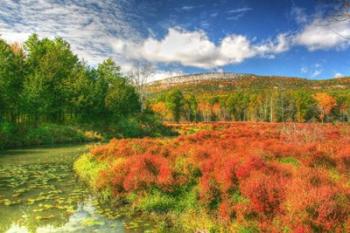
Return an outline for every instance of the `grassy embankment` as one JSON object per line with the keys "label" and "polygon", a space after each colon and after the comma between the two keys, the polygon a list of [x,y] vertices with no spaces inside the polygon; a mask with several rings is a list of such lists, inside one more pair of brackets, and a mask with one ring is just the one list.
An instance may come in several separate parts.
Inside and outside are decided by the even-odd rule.
{"label": "grassy embankment", "polygon": [[11,148],[15,148],[27,146],[48,145],[78,143],[99,141],[103,141],[103,136],[97,132],[93,131],[79,129],[78,127],[70,126],[66,126],[54,124],[44,124],[40,126],[36,127],[30,127],[21,129],[13,125],[9,124],[3,124],[0,128],[0,149]]}
{"label": "grassy embankment", "polygon": [[64,144],[90,142],[105,141],[114,138],[118,138],[131,137],[135,138],[148,136],[149,137],[158,137],[164,135],[170,136],[175,134],[170,128],[163,125],[157,117],[150,113],[145,113],[135,117],[131,117],[123,119],[107,128],[102,126],[100,127],[92,127],[88,125],[85,127],[81,125],[42,123],[35,127],[33,126],[24,126],[7,123],[0,124],[0,149],[24,147],[25,146],[48,145]]}

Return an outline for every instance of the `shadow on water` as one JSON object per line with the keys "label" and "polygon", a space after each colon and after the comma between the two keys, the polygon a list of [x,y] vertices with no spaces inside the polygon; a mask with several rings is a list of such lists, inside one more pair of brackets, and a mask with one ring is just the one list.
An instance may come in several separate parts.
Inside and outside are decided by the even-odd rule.
{"label": "shadow on water", "polygon": [[54,153],[58,150],[61,149],[70,151],[71,150],[75,148],[86,148],[90,145],[94,145],[92,144],[60,144],[56,145],[49,145],[35,146],[31,146],[23,147],[19,149],[12,149],[0,150],[0,156],[18,155],[31,154],[35,154],[35,155],[39,154],[48,153],[46,152]]}
{"label": "shadow on water", "polygon": [[1,153],[0,158],[0,232],[13,233],[23,233],[36,232],[40,233],[57,232],[77,233],[84,232],[99,232],[103,233],[112,232],[144,232],[150,229],[150,223],[141,219],[126,219],[122,213],[118,211],[102,205],[99,202],[75,176],[72,167],[73,161],[78,155],[87,151],[88,145],[71,145],[69,146],[45,147],[16,150],[11,150]]}

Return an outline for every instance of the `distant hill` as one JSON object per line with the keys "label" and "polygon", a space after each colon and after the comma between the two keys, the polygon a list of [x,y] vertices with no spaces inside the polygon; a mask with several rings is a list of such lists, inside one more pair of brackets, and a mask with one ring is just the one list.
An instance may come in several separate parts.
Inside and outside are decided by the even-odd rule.
{"label": "distant hill", "polygon": [[221,73],[202,73],[200,74],[195,74],[172,77],[150,83],[148,86],[148,91],[152,95],[166,91],[170,89],[177,88],[181,89],[184,92],[199,93],[216,94],[229,92],[238,89],[315,89],[313,90],[325,89],[329,90],[334,89],[338,90],[343,89],[350,89],[350,77],[338,78],[323,80],[312,80],[294,77],[270,76],[262,76],[251,74]]}

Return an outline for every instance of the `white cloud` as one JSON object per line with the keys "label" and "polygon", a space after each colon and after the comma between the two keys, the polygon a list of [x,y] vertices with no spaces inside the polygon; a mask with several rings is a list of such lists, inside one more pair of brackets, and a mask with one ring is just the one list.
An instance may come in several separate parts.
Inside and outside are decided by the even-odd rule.
{"label": "white cloud", "polygon": [[305,46],[309,51],[319,50],[323,49],[323,50],[335,48],[338,49],[342,49],[347,48],[350,44],[350,21],[347,20],[343,21],[339,21],[328,19],[315,18],[310,24],[308,24],[297,34],[295,36],[294,43],[300,45]]}
{"label": "white cloud", "polygon": [[268,57],[286,51],[289,47],[288,38],[286,34],[279,34],[275,40],[269,40],[259,44],[253,44],[246,36],[234,34],[224,37],[220,43],[216,44],[209,39],[205,32],[200,30],[196,31],[189,31],[179,28],[170,28],[163,39],[148,38],[138,43],[121,40],[116,40],[114,44],[115,51],[123,54],[131,59],[143,59],[151,62],[174,63],[178,63],[186,66],[190,66],[202,68],[211,68],[218,67],[230,64],[240,63],[249,58],[256,57]]}
{"label": "white cloud", "polygon": [[243,17],[245,14],[246,13],[239,13],[239,14],[232,16],[226,17],[227,20],[232,20],[236,21]]}
{"label": "white cloud", "polygon": [[308,21],[308,17],[306,13],[305,14],[305,9],[295,6],[291,8],[291,13],[290,13],[291,15],[295,20],[298,24],[302,24],[307,22]]}
{"label": "white cloud", "polygon": [[181,9],[187,11],[187,10],[191,10],[195,8],[195,6],[185,6],[181,7]]}
{"label": "white cloud", "polygon": [[302,74],[312,78],[316,78],[320,76],[323,73],[324,69],[322,64],[320,63],[316,63],[312,65],[307,67],[308,66],[305,66],[301,67],[300,71]]}
{"label": "white cloud", "polygon": [[318,69],[314,70],[314,71],[311,75],[312,78],[318,77],[322,72],[322,70],[321,69]]}
{"label": "white cloud", "polygon": [[177,76],[183,75],[185,74],[181,71],[169,71],[159,70],[154,74],[153,74],[149,81],[151,82],[152,81],[160,80],[166,78]]}
{"label": "white cloud", "polygon": [[243,8],[238,8],[229,10],[228,13],[234,13],[232,14],[239,13],[250,11],[253,9],[249,7],[241,7]]}
{"label": "white cloud", "polygon": [[[130,24],[135,17],[129,9],[128,1],[120,0],[115,1],[109,0],[103,0],[99,1],[89,0],[82,1],[68,0],[63,1],[57,0],[20,0],[16,1],[8,0],[2,0],[0,6],[0,31],[1,37],[10,42],[18,41],[21,42],[25,41],[30,34],[36,33],[41,37],[61,37],[68,41],[71,45],[73,50],[82,58],[86,59],[90,64],[95,64],[110,56],[117,60],[123,57],[114,54],[111,46],[111,42],[118,34],[118,37],[125,37],[130,35],[137,36],[137,31]],[[124,9],[128,7],[128,12]]]}
{"label": "white cloud", "polygon": [[334,78],[341,78],[345,76],[341,73],[337,72],[336,74],[335,72]]}
{"label": "white cloud", "polygon": [[0,37],[5,40],[9,43],[12,43],[17,42],[21,43],[28,39],[28,37],[32,34],[30,33],[23,32],[19,32],[3,30],[0,29]]}
{"label": "white cloud", "polygon": [[[133,68],[133,61],[144,60],[158,64],[170,64],[174,63],[183,65],[208,69],[221,67],[232,64],[237,64],[256,57],[273,58],[278,54],[282,53],[297,45],[306,47],[311,51],[323,49],[344,49],[350,45],[350,21],[338,21],[317,17],[312,20],[306,16],[303,9],[295,8],[291,11],[302,29],[294,34],[282,33],[265,41],[252,39],[244,35],[233,33],[224,37],[218,42],[211,40],[205,31],[201,30],[188,31],[178,27],[169,28],[167,34],[162,38],[157,38],[150,29],[148,38],[142,38],[134,24],[138,17],[130,2],[125,0],[103,0],[99,1],[91,0],[80,1],[72,0],[1,0],[0,9],[0,31],[1,37],[11,42],[18,41],[25,41],[30,34],[37,33],[41,37],[62,37],[70,43],[74,52],[90,64],[95,65],[110,56],[121,65],[123,70],[127,71]],[[226,16],[235,19],[242,17],[244,13],[251,11],[250,7],[244,7],[226,11]],[[303,72],[312,76],[319,76],[322,72],[321,67],[310,67]],[[158,77],[172,73],[180,73],[177,71],[168,72],[159,71]],[[191,10],[194,6],[184,6],[182,10]],[[213,12],[210,17],[217,17],[219,12]],[[207,26],[204,20],[202,26]]]}
{"label": "white cloud", "polygon": [[252,8],[247,7],[244,7],[240,8],[232,9],[226,12],[230,15],[227,18],[226,16],[226,20],[234,20],[234,21],[238,20],[244,16],[247,12],[252,10]]}
{"label": "white cloud", "polygon": [[308,68],[306,67],[302,67],[300,70],[300,72],[304,74],[308,72]]}

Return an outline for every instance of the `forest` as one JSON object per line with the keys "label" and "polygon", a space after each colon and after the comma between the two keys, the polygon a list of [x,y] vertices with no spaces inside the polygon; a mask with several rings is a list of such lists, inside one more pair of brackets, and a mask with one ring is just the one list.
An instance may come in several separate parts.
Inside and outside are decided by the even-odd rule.
{"label": "forest", "polygon": [[52,39],[45,38],[40,39],[34,33],[22,46],[18,43],[10,44],[0,39],[0,147],[80,141],[101,139],[101,134],[107,134],[115,137],[122,136],[138,136],[156,134],[162,127],[156,117],[147,109],[142,107],[140,98],[130,78],[121,74],[120,67],[109,58],[95,67],[91,67],[81,60],[72,52],[69,43],[60,38]]}
{"label": "forest", "polygon": [[350,93],[348,89],[328,90],[315,90],[303,88],[290,88],[286,89],[270,88],[255,89],[253,88],[239,88],[235,90],[218,93],[211,93],[205,92],[193,94],[188,91],[183,91],[174,87],[159,93],[153,94],[149,101],[152,109],[160,114],[166,121],[180,121],[195,122],[202,121],[206,122],[211,121],[253,121],[276,122],[350,122]]}

